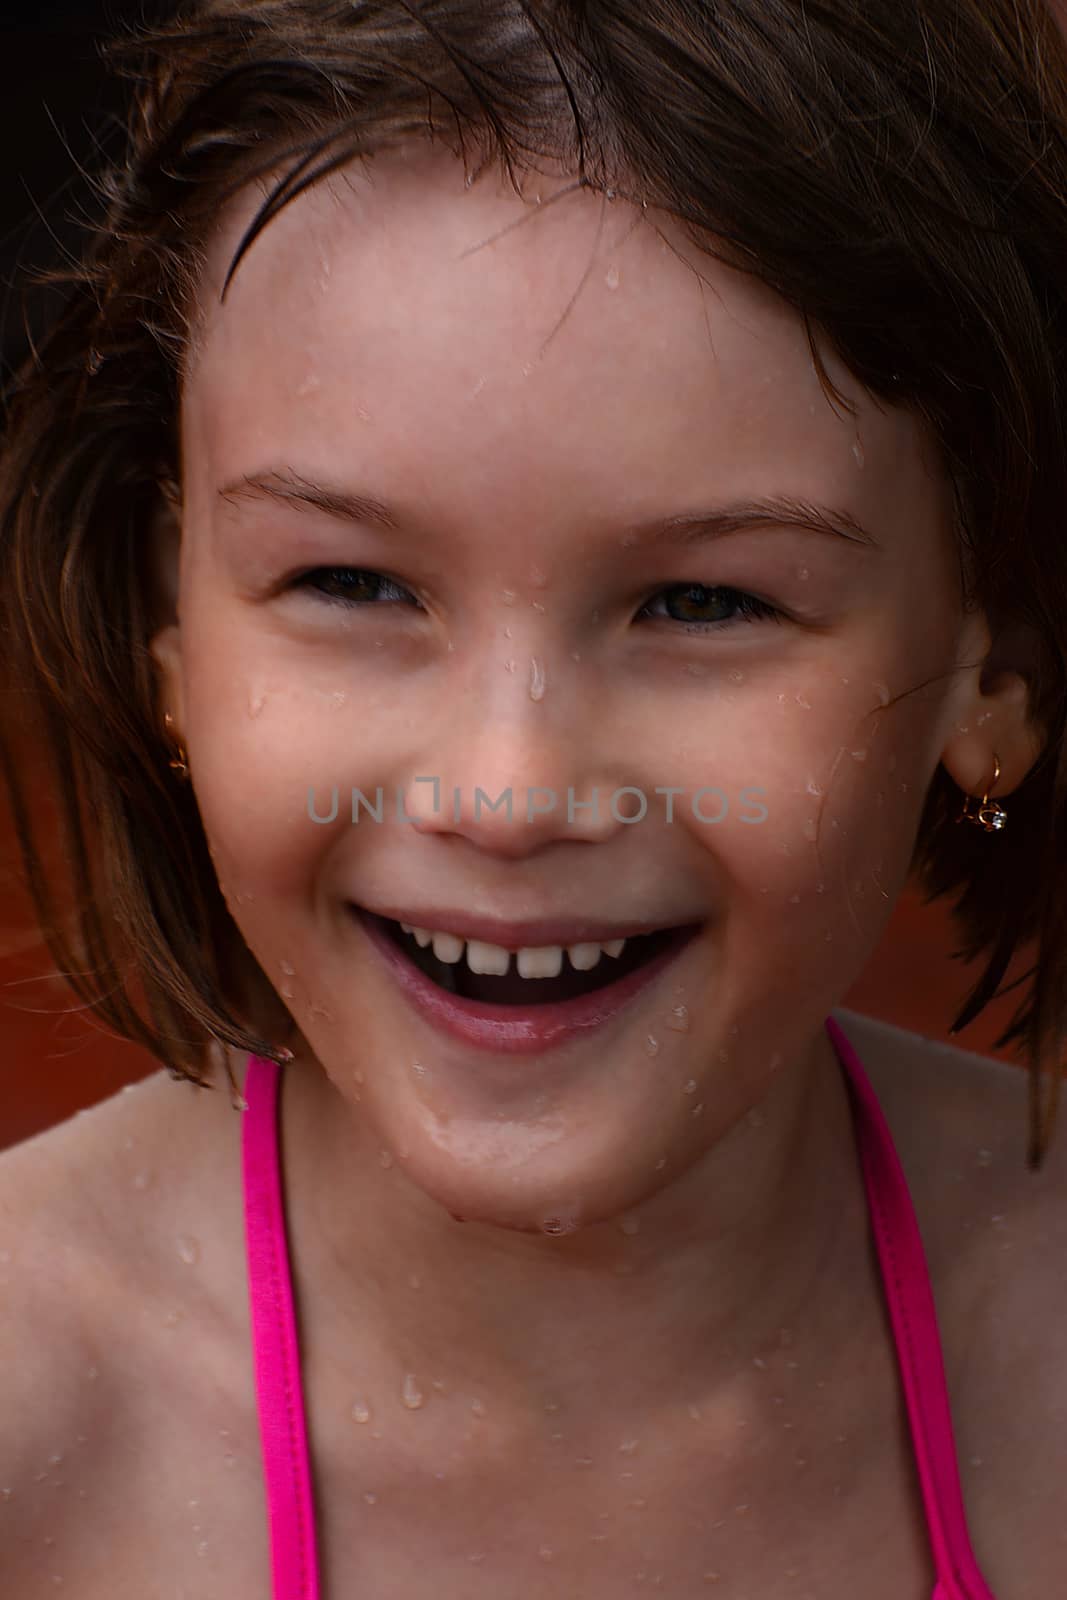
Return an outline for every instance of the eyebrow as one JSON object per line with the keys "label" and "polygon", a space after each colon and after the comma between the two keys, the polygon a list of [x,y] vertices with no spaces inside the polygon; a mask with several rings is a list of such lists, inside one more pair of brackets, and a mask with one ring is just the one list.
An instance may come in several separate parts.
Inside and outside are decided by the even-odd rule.
{"label": "eyebrow", "polygon": [[[878,549],[875,537],[848,511],[788,496],[773,496],[729,503],[705,511],[685,513],[629,525],[622,530],[626,545],[698,545],[729,533],[775,527],[791,527]],[[376,525],[393,532],[403,532],[403,522],[382,500],[335,485],[316,483],[286,468],[244,476],[219,488],[219,498],[231,501],[266,498],[316,510],[343,521]]]}

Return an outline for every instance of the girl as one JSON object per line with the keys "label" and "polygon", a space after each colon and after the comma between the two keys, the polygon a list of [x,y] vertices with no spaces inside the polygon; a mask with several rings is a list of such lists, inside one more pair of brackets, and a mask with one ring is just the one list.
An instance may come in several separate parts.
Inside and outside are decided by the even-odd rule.
{"label": "girl", "polygon": [[[9,783],[27,865],[56,960],[87,1007],[168,1069],[0,1162],[8,1392],[0,1471],[0,1554],[8,1594],[208,1598],[718,1595],[734,1600],[1032,1600],[1056,1592],[1064,1559],[1059,1489],[1067,1174],[1052,1136],[1063,1034],[1067,503],[1067,60],[1052,21],[1033,0],[614,0],[197,0],[122,45],[134,89],[127,152],[101,179],[102,224],[10,398],[0,500]],[[968,955],[989,962],[955,1029],[982,1009],[1018,948],[1037,943],[1029,996],[1011,1028],[1031,1063],[1030,1149],[1022,1151],[1021,1074],[839,1010],[909,877],[954,900]],[[23,745],[49,753],[61,802],[71,903],[43,864]]]}

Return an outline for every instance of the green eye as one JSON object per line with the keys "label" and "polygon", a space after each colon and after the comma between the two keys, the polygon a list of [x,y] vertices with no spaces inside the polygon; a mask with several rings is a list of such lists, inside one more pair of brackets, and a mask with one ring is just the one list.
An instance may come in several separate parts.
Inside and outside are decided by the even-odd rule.
{"label": "green eye", "polygon": [[[344,567],[314,568],[294,580],[293,588],[305,589],[331,603],[348,606],[373,605],[376,599],[382,598],[392,601],[410,596],[410,592],[383,575],[369,570]],[[392,591],[383,595],[381,591]]]}
{"label": "green eye", "polygon": [[[766,620],[783,621],[783,614],[768,603],[737,589],[726,587],[696,584],[692,585],[675,585],[663,590],[649,602],[641,614],[647,613],[652,605],[668,596],[679,596],[667,602],[682,614],[669,615],[661,620],[675,621],[695,631],[708,631],[731,626],[737,621],[752,622]],[[734,616],[699,616],[700,612],[721,610],[734,611]]]}

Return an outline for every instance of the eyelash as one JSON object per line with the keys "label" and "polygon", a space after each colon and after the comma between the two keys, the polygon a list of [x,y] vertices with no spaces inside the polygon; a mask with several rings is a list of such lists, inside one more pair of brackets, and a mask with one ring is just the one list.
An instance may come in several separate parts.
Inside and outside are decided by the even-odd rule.
{"label": "eyelash", "polygon": [[[671,592],[701,590],[713,596],[727,596],[735,598],[738,618],[713,621],[687,621],[670,617],[659,619],[671,622],[688,632],[707,633],[734,626],[736,620],[751,622],[784,620],[784,614],[769,603],[736,588],[698,583],[670,585],[659,591],[642,608],[643,612],[656,600]],[[363,579],[370,579],[402,596],[411,593],[393,580],[373,571],[348,567],[322,567],[312,569],[293,580],[292,588],[308,590],[327,603],[351,608],[372,605],[370,601],[355,601],[327,593],[320,585],[323,578],[331,578],[339,574],[350,574]]]}

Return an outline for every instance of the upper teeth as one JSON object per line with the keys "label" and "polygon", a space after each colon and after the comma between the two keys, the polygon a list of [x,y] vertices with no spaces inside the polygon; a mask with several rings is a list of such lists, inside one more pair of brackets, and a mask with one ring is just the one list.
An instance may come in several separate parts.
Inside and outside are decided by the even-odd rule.
{"label": "upper teeth", "polygon": [[[508,972],[511,952],[502,947],[475,940],[468,941],[448,932],[428,930],[401,923],[403,932],[414,936],[422,949],[432,943],[434,953],[441,961],[451,964],[458,963],[465,953],[469,969],[475,974],[504,975]],[[524,978],[546,978],[559,976],[562,969],[564,946],[524,947],[517,951],[517,973]],[[580,943],[566,948],[572,965],[576,970],[587,971],[596,966],[603,951],[614,958],[619,957],[627,941],[622,938],[603,943]]]}

